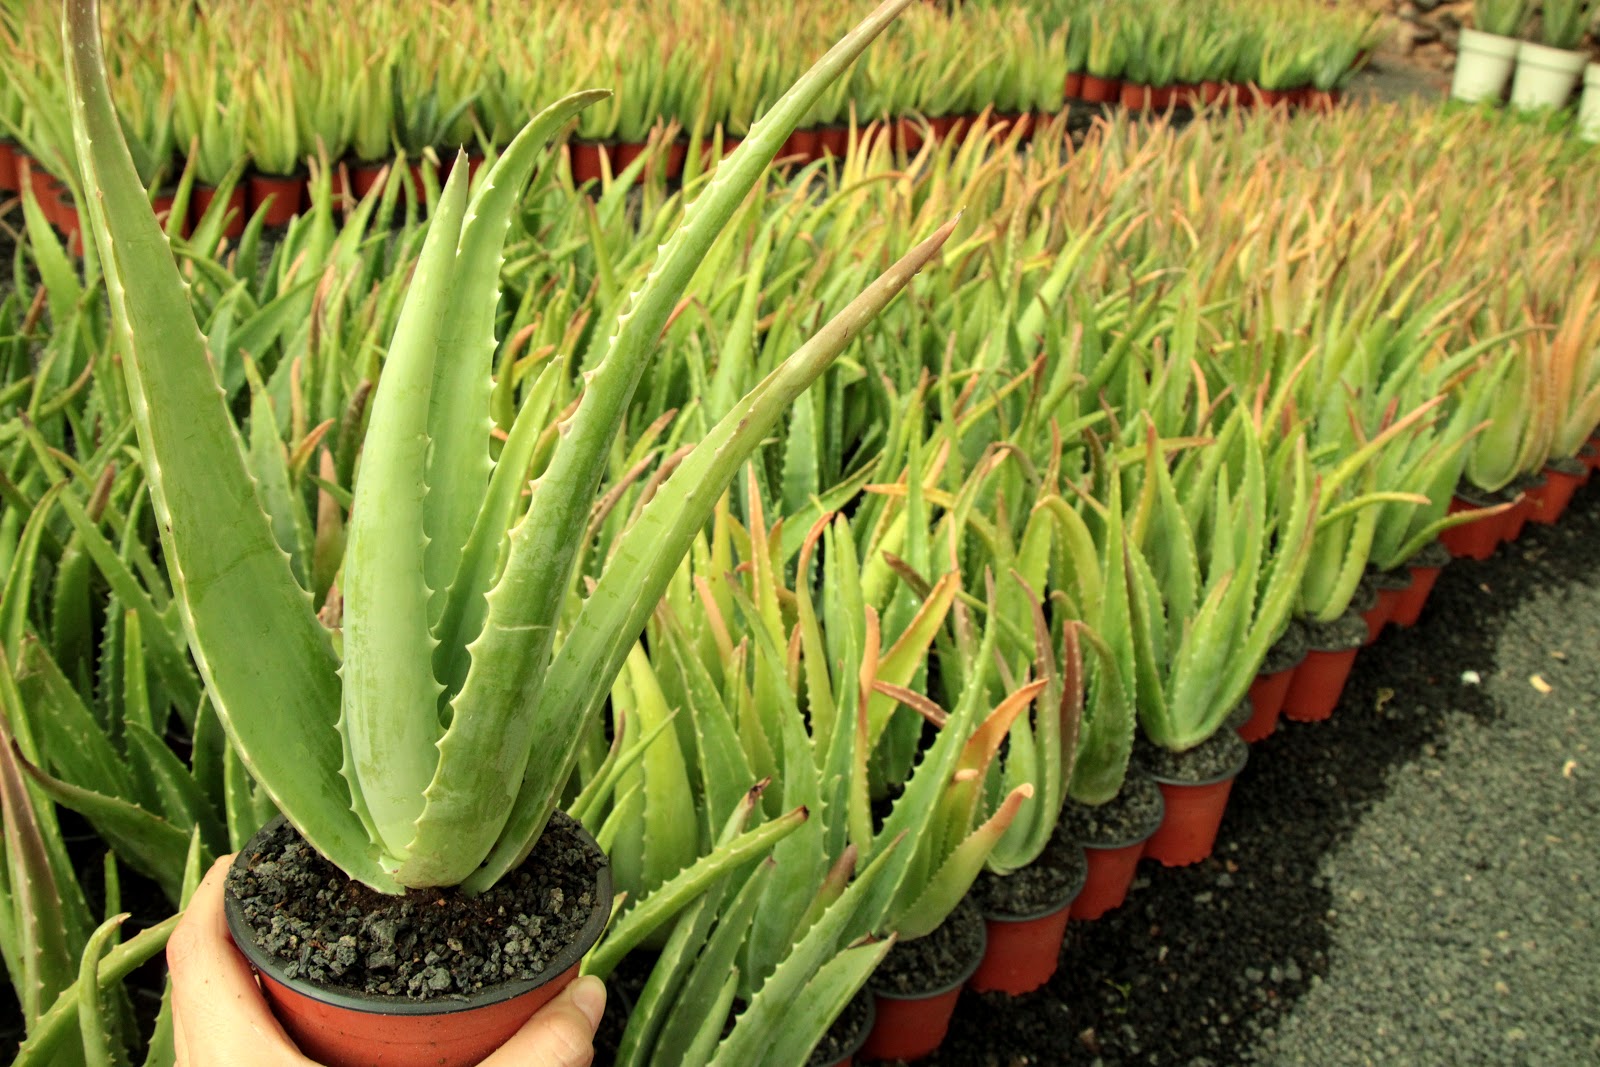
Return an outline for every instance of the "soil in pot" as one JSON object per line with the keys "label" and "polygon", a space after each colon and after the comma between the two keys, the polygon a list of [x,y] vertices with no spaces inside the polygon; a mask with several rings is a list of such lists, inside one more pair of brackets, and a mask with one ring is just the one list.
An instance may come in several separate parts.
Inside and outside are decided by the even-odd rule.
{"label": "soil in pot", "polygon": [[1120,793],[1105,805],[1087,806],[1069,800],[1063,809],[1057,833],[1081,843],[1085,850],[1088,868],[1085,884],[1071,906],[1070,918],[1092,921],[1123,904],[1147,839],[1160,827],[1164,812],[1162,793],[1153,779],[1138,767],[1130,766]]}
{"label": "soil in pot", "polygon": [[1248,699],[1252,709],[1251,717],[1238,729],[1239,736],[1251,744],[1264,739],[1275,731],[1295,669],[1304,658],[1308,648],[1305,628],[1299,620],[1291,619],[1280,637],[1269,649],[1248,692]]}
{"label": "soil in pot", "polygon": [[1425,605],[1443,568],[1452,558],[1450,553],[1438,540],[1430,543],[1408,562],[1407,568],[1411,576],[1411,585],[1400,594],[1389,620],[1399,627],[1410,627],[1416,624]]}
{"label": "soil in pot", "polygon": [[[230,929],[259,972],[275,1012],[305,1053],[329,1067],[431,1067],[475,1063],[505,1040],[576,973],[578,960],[601,932],[610,906],[610,873],[604,856],[576,822],[558,812],[524,864],[494,887],[472,899],[452,889],[415,890],[400,896],[379,894],[349,878],[313,850],[285,823],[270,824],[242,853],[229,872],[227,906]],[[341,1046],[355,1038],[354,1051]]]}
{"label": "soil in pot", "polygon": [[1178,754],[1152,745],[1145,748],[1142,759],[1161,789],[1166,812],[1159,830],[1145,843],[1144,854],[1167,867],[1189,866],[1210,857],[1234,781],[1248,758],[1249,747],[1233,730],[1224,728],[1196,747]]}
{"label": "soil in pot", "polygon": [[984,872],[975,883],[971,894],[983,914],[988,944],[983,958],[969,985],[978,992],[1002,992],[1015,996],[1033,991],[1046,983],[1056,969],[1072,903],[1087,878],[1088,863],[1082,846],[1067,836],[1056,832],[1036,861],[1005,876]]}
{"label": "soil in pot", "polygon": [[1304,722],[1322,721],[1330,717],[1339,700],[1357,652],[1366,636],[1368,626],[1359,613],[1348,610],[1332,623],[1308,623],[1308,653],[1296,669],[1285,698],[1283,715],[1293,721]]}
{"label": "soil in pot", "polygon": [[874,1021],[873,996],[867,989],[861,989],[848,1003],[812,1051],[806,1067],[850,1067],[872,1029]]}
{"label": "soil in pot", "polygon": [[931,1054],[943,1040],[961,990],[983,956],[985,943],[984,923],[975,903],[965,898],[948,918],[927,936],[894,944],[868,983],[874,995],[875,1022],[861,1053],[867,1058],[913,1060]]}

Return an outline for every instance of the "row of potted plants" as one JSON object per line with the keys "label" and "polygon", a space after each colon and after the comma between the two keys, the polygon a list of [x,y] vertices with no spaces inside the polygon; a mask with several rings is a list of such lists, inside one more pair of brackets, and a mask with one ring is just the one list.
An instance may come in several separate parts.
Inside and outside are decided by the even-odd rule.
{"label": "row of potted plants", "polygon": [[1590,51],[1583,46],[1587,37],[1600,40],[1600,9],[1590,0],[1545,0],[1537,5],[1538,17],[1534,18],[1535,5],[1526,0],[1475,0],[1474,26],[1461,29],[1451,97],[1464,102],[1501,101],[1509,90],[1510,104],[1525,109],[1566,107],[1581,82],[1582,93],[1580,131],[1587,140],[1600,140],[1600,64],[1590,62]]}
{"label": "row of potted plants", "polygon": [[[661,125],[706,134],[719,125],[734,142],[816,54],[871,5],[810,3],[760,10],[721,0],[647,10],[619,4],[577,15],[566,5],[548,3],[482,10],[443,24],[410,0],[337,11],[320,0],[281,5],[165,0],[127,12],[112,56],[113,97],[141,180],[166,191],[188,163],[201,189],[215,188],[242,159],[260,187],[303,176],[308,158],[345,162],[357,182],[393,159],[415,162],[461,144],[476,149],[504,146],[536,104],[588,83],[613,84],[617,96],[578,115],[574,145],[592,162],[601,146],[631,154]],[[1063,72],[1165,89],[1211,82],[1255,85],[1267,98],[1314,83],[1296,72],[1325,67],[1342,77],[1365,34],[1341,15],[1300,0],[1217,9],[1128,2],[1112,6],[1054,3],[1043,8],[1007,0],[909,10],[873,52],[820,96],[800,127],[833,138],[851,124],[921,114],[942,121],[992,108],[1002,114],[1056,114],[1063,106]],[[0,157],[15,143],[43,170],[72,186],[76,181],[53,2],[30,0],[0,30],[9,75],[0,86]],[[1115,60],[1080,61],[1091,41],[1115,32],[1147,40],[1151,54],[1189,56],[1173,36],[1202,25],[1210,36],[1196,50],[1213,57],[1205,71],[1152,59],[1156,76],[1142,77],[1138,50],[1118,36]],[[1268,25],[1291,42],[1294,62],[1262,48]],[[1340,80],[1317,75],[1317,100],[1325,104]],[[279,189],[276,209],[287,211],[293,190]]]}
{"label": "row of potted plants", "polygon": [[[46,227],[28,226],[42,285],[0,308],[5,377],[8,451],[6,713],[26,764],[5,763],[9,816],[37,829],[29,883],[8,883],[8,914],[61,922],[65,943],[7,948],[48,980],[25,988],[31,1062],[56,1062],[83,998],[70,989],[95,927],[57,840],[53,802],[82,810],[120,858],[179,904],[206,854],[241,846],[276,803],[314,828],[326,820],[260,768],[291,740],[295,774],[339,774],[345,755],[315,751],[316,725],[251,734],[250,701],[295,697],[310,667],[235,675],[244,653],[197,638],[195,672],[175,605],[210,589],[208,568],[243,558],[214,545],[221,461],[238,455],[243,511],[286,618],[320,609],[305,646],[357,673],[387,618],[432,617],[431,591],[377,616],[370,574],[411,552],[430,590],[491,588],[524,565],[487,548],[479,527],[525,530],[573,463],[558,424],[606,409],[620,435],[596,438],[570,533],[569,576],[519,587],[519,607],[445,595],[429,633],[487,632],[506,611],[550,611],[557,634],[540,715],[585,714],[569,743],[541,730],[560,801],[606,848],[612,880],[631,902],[587,959],[596,974],[654,954],[623,1038],[625,1062],[801,1062],[830,1019],[870,980],[887,1028],[912,980],[884,958],[937,937],[980,941],[962,898],[1005,899],[1006,877],[1055,852],[1054,922],[1075,876],[1080,918],[1112,906],[1139,856],[1195,863],[1210,842],[1180,835],[1180,778],[1216,798],[1240,754],[1227,729],[1294,618],[1334,624],[1357,602],[1365,570],[1405,568],[1437,535],[1490,513],[1446,514],[1461,479],[1496,491],[1581,443],[1596,420],[1593,164],[1563,156],[1538,129],[1411,108],[1291,124],[1225,116],[1187,132],[1113,121],[1071,156],[986,152],[980,138],[934,144],[918,179],[904,177],[884,139],[737,207],[805,112],[796,98],[728,160],[728,186],[609,180],[581,211],[560,161],[549,157],[519,198],[538,138],[518,143],[468,198],[466,167],[423,182],[429,223],[403,209],[398,177],[338,218],[330,178],[274,249],[263,245],[259,220],[229,243],[216,208],[200,217],[179,266],[117,257],[160,241],[93,242],[75,271]],[[442,345],[476,347],[496,373],[460,387],[494,424],[487,441],[435,429],[432,455],[408,461],[400,420],[435,416],[386,401]],[[484,684],[475,644],[451,639],[370,684],[450,693],[444,726]],[[150,360],[126,384],[106,366],[105,280],[134,309],[121,363],[141,358],[144,324],[191,315],[188,361]],[[96,226],[114,235],[149,227],[148,198],[114,158],[94,158]],[[1382,130],[1432,130],[1427,145],[1495,144],[1496,181],[1463,183],[1449,155]],[[141,419],[192,441],[208,404],[213,446],[187,458],[151,424],[157,463],[124,448]],[[249,662],[264,655],[261,620],[190,602],[194,631],[249,625]],[[349,755],[370,774],[416,773],[425,759],[363,760],[361,731],[390,720],[355,709]],[[101,966],[109,983],[171,928],[157,921]],[[473,490],[467,503],[405,483],[441,462],[480,472],[427,483]],[[986,959],[979,984],[1021,990],[1041,971]],[[433,559],[394,517],[409,495],[426,542],[466,546]],[[200,540],[156,548],[150,504]],[[917,255],[936,267],[892,304],[914,263],[896,260],[930,233]],[[674,548],[687,558],[641,578],[636,562]],[[871,1054],[915,1053],[887,1030],[867,1039]],[[88,115],[102,145],[116,122],[101,96]],[[424,781],[393,796],[484,796]],[[724,203],[734,230],[715,241],[705,211]],[[769,435],[745,466],[724,443]],[[693,300],[647,280],[694,277]],[[1100,845],[1085,869],[1070,858],[1081,838]],[[1506,189],[1555,188],[1505,207]],[[794,350],[816,388],[796,389]],[[508,793],[509,819],[538,822]]]}

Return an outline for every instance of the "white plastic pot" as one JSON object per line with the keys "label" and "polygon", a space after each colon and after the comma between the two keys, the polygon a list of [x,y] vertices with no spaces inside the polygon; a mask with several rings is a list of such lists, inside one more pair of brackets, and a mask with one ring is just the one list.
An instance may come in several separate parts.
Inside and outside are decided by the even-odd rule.
{"label": "white plastic pot", "polygon": [[1587,53],[1558,49],[1530,42],[1522,42],[1518,51],[1516,72],[1511,93],[1511,105],[1521,108],[1558,108],[1566,105],[1587,63]]}
{"label": "white plastic pot", "polygon": [[1515,62],[1519,44],[1518,40],[1463,27],[1459,34],[1457,63],[1454,74],[1451,93],[1454,99],[1470,103],[1486,100],[1498,100],[1503,96]]}
{"label": "white plastic pot", "polygon": [[1581,139],[1594,143],[1600,143],[1600,64],[1592,63],[1586,67],[1584,91],[1578,117],[1578,134]]}

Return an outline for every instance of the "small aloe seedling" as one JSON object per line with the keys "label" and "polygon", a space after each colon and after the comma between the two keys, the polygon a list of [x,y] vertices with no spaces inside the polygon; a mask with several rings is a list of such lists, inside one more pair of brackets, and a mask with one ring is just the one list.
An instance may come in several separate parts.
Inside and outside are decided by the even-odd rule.
{"label": "small aloe seedling", "polygon": [[735,472],[801,391],[941,247],[950,225],[917,246],[731,408],[615,542],[610,561],[559,643],[556,635],[595,493],[634,389],[694,271],[806,110],[910,0],[885,0],[778,101],[690,208],[619,319],[547,466],[522,505],[530,453],[542,427],[520,418],[492,463],[489,409],[500,269],[510,213],[545,144],[603,91],[575,92],[533,118],[469,195],[466,166],[457,165],[441,193],[374,397],[353,503],[343,575],[344,623],[341,657],[272,534],[178,270],[134,173],[106,87],[97,0],[64,0],[72,117],[93,234],[102,258],[166,559],[193,654],[229,737],[260,784],[313,847],[353,877],[384,893],[433,884],[482,891],[525,859],[557,803],[587,729],[677,566]]}

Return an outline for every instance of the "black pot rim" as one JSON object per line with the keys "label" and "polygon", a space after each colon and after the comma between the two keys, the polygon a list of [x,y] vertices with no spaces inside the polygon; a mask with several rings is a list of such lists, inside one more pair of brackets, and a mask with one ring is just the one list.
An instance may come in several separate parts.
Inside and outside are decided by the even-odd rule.
{"label": "black pot rim", "polygon": [[[1126,839],[1110,843],[1091,842],[1079,840],[1078,844],[1085,849],[1086,853],[1092,850],[1105,851],[1116,851],[1144,843],[1158,831],[1165,819],[1165,798],[1158,787],[1156,791],[1158,813],[1153,824],[1148,831]],[[1135,774],[1143,774],[1154,782],[1155,776],[1142,769],[1136,769],[1130,765],[1125,780]]]}
{"label": "black pot rim", "polygon": [[[1219,773],[1203,780],[1186,780],[1163,775],[1154,771],[1149,771],[1150,775],[1159,784],[1192,787],[1202,787],[1214,785],[1235,778],[1241,773],[1248,762],[1250,751],[1250,745],[1239,738],[1242,753],[1236,764],[1228,771]],[[1216,736],[1225,736],[1220,730]],[[1237,738],[1237,734],[1232,732],[1231,736]]]}
{"label": "black pot rim", "polygon": [[897,1001],[921,1001],[944,995],[963,986],[976,971],[981,964],[987,949],[987,930],[981,922],[977,925],[980,932],[978,947],[973,957],[962,970],[958,977],[930,990],[913,993],[901,993],[883,990],[871,984],[869,979],[868,987],[874,996]]}
{"label": "black pot rim", "polygon": [[807,1067],[828,1067],[832,1064],[854,1057],[865,1045],[871,1035],[876,1023],[876,994],[865,985],[855,994],[866,1003],[866,1018],[860,1032],[850,1044],[846,1045],[837,1058],[828,1060],[819,1065],[815,1060],[808,1060]]}
{"label": "black pot rim", "polygon": [[[1077,877],[1067,883],[1067,889],[1063,891],[1060,898],[1047,905],[1024,914],[1011,914],[985,909],[980,909],[984,922],[1011,923],[1027,923],[1048,917],[1070,907],[1086,883],[1088,874],[1087,856],[1085,856]],[[1080,842],[1072,842],[1081,852],[1086,848]]]}
{"label": "black pot rim", "polygon": [[[286,974],[282,962],[261,952],[248,933],[250,929],[231,890],[224,893],[225,917],[234,943],[255,969],[302,996],[349,1011],[392,1016],[437,1016],[477,1010],[512,1000],[544,986],[578,963],[607,927],[614,900],[609,861],[596,872],[596,903],[575,940],[563,947],[537,977],[496,984],[470,994],[453,994],[419,1001],[401,997],[364,994],[352,991],[326,988]],[[266,824],[240,851],[240,857],[247,854],[257,839],[287,822],[281,814]],[[592,842],[590,834],[574,819],[574,828]]]}
{"label": "black pot rim", "polygon": [[[1307,658],[1312,652],[1331,653],[1343,653],[1359,649],[1365,643],[1365,628],[1360,636],[1352,636],[1346,644],[1332,645],[1319,643],[1314,633],[1308,637],[1306,652]],[[1346,619],[1355,619],[1361,621],[1363,628],[1365,623],[1361,613],[1348,606],[1338,619],[1331,623],[1315,623],[1314,626],[1331,628],[1344,623]]]}

